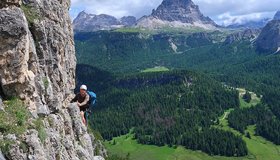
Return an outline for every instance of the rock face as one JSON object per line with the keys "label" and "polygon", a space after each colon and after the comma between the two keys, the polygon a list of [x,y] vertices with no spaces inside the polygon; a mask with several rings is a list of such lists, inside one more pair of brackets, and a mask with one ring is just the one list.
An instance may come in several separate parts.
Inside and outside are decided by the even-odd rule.
{"label": "rock face", "polygon": [[4,110],[4,106],[3,101],[0,95],[0,112]]}
{"label": "rock face", "polygon": [[180,27],[193,26],[202,28],[207,29],[213,29],[219,26],[212,20],[208,17],[204,16],[200,11],[198,6],[194,4],[191,0],[163,0],[162,4],[155,10],[153,10],[152,14],[149,16],[145,16],[140,19],[137,23],[137,26],[147,28],[157,28],[169,26],[170,27]]}
{"label": "rock face", "polygon": [[[41,141],[36,130],[27,130],[22,136],[25,142],[20,142],[16,136],[16,142],[11,148],[7,156],[10,159],[21,160],[29,159],[33,160],[50,159],[93,159],[95,150],[94,145],[94,138],[87,133],[86,128],[82,124],[77,107],[72,105],[68,107],[69,99],[73,97],[73,90],[75,86],[75,70],[76,62],[72,26],[68,11],[70,7],[70,0],[3,0],[0,5],[0,93],[2,97],[18,97],[24,102],[28,109],[32,114],[33,119],[41,118],[43,122],[47,136],[46,141]],[[24,150],[20,149],[18,144],[25,143],[28,149]]]}
{"label": "rock face", "polygon": [[118,19],[112,16],[104,14],[99,15],[89,14],[84,11],[83,11],[74,19],[73,23],[74,29],[75,31],[88,32],[102,30],[108,30],[120,28],[134,25],[136,21],[136,18],[131,16],[125,17],[120,18],[122,19]]}
{"label": "rock face", "polygon": [[125,26],[129,26],[129,27],[133,26],[136,22],[137,21],[135,17],[131,16],[124,16],[126,17],[122,17],[120,20],[120,23]]}
{"label": "rock face", "polygon": [[280,11],[279,11],[275,14],[274,19],[275,20],[280,20]]}
{"label": "rock face", "polygon": [[259,52],[262,52],[267,54],[274,53],[279,53],[280,51],[280,20],[272,20],[263,28],[256,42],[256,45]]}
{"label": "rock face", "polygon": [[227,36],[225,41],[223,42],[226,44],[231,44],[235,42],[242,41],[246,40],[249,41],[253,42],[257,38],[260,33],[260,30],[256,29],[246,29],[246,30],[231,34],[232,35]]}
{"label": "rock face", "polygon": [[0,8],[7,7],[10,5],[20,6],[21,2],[20,0],[1,0],[0,7]]}
{"label": "rock face", "polygon": [[18,96],[27,103],[31,112],[33,113],[34,117],[38,116],[40,110],[45,110],[47,114],[62,109],[65,105],[75,85],[75,65],[76,61],[71,23],[68,13],[70,2],[68,1],[61,2],[57,0],[47,1],[30,0],[28,4],[23,4],[19,7],[12,5],[8,7],[1,8],[0,13],[0,67],[1,89],[3,92],[4,96]]}
{"label": "rock face", "polygon": [[104,158],[100,156],[96,156],[95,158],[94,156],[94,160],[104,160]]}
{"label": "rock face", "polygon": [[5,160],[5,158],[1,151],[0,152],[0,160]]}

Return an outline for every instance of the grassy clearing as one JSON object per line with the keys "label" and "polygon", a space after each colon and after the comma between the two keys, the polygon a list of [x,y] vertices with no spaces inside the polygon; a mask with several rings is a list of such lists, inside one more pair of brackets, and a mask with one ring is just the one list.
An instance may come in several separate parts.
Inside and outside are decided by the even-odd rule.
{"label": "grassy clearing", "polygon": [[[255,126],[249,126],[246,132],[250,134],[251,138],[249,138],[237,131],[230,127],[229,127],[227,118],[231,111],[235,109],[229,109],[219,118],[220,124],[212,127],[216,127],[220,129],[230,131],[237,135],[240,135],[246,143],[249,150],[249,155],[245,157],[229,157],[215,156],[211,156],[199,151],[194,151],[186,149],[180,146],[176,148],[171,148],[166,146],[160,147],[150,145],[146,145],[138,144],[136,140],[133,139],[133,135],[130,134],[114,138],[112,141],[106,141],[105,145],[111,155],[116,155],[122,157],[126,157],[129,155],[129,160],[193,160],[276,160],[280,159],[280,147],[270,142],[259,136],[255,136]],[[243,101],[242,97],[246,90],[240,89],[240,97],[241,107],[250,107],[255,105],[259,103],[261,99],[257,97],[253,92],[252,94],[252,100],[249,104]]]}
{"label": "grassy clearing", "polygon": [[246,142],[248,149],[249,147],[249,152],[253,155],[255,159],[260,160],[279,160],[280,158],[280,146],[278,146],[268,141],[262,137],[258,136],[255,135],[255,130],[256,126],[249,126],[247,130],[246,131],[251,134],[251,139],[248,138],[243,136],[243,138]]}
{"label": "grassy clearing", "polygon": [[200,32],[210,32],[208,33],[212,32],[198,27],[194,27],[178,28],[170,27],[166,26],[159,29],[148,29],[139,27],[135,27],[121,28],[113,30],[113,32],[130,33],[137,33],[152,34],[167,33],[180,34],[185,33],[183,34],[188,34]]}
{"label": "grassy clearing", "polygon": [[[249,126],[245,132],[245,133],[249,133],[251,138],[249,138],[244,135],[243,135],[238,131],[230,127],[229,126],[228,122],[227,117],[231,111],[235,110],[234,109],[230,109],[226,111],[225,111],[224,115],[223,115],[218,119],[220,120],[220,124],[216,126],[213,126],[227,131],[230,131],[235,134],[238,135],[242,136],[243,140],[246,142],[249,152],[249,156],[247,156],[251,159],[258,160],[276,160],[280,159],[280,146],[278,146],[266,140],[262,137],[258,136],[255,135],[255,132],[256,126]],[[254,106],[261,102],[261,98],[258,97],[255,93],[251,92],[252,99],[250,103],[245,102],[242,98],[246,91],[247,90],[243,89],[238,88],[239,93],[240,93],[239,97],[241,105],[240,107],[242,108],[246,108]]]}
{"label": "grassy clearing", "polygon": [[226,118],[225,120],[221,121],[221,124],[216,128],[219,128],[225,130],[230,131],[235,134],[238,135],[242,136],[243,139],[246,143],[249,151],[249,155],[248,157],[249,159],[260,160],[276,160],[280,159],[280,146],[278,146],[270,142],[259,136],[256,136],[255,133],[255,126],[249,126],[247,130],[244,132],[248,132],[250,134],[251,138],[248,138],[244,135],[243,135],[239,132],[228,126],[228,122]]}
{"label": "grassy clearing", "polygon": [[257,96],[256,93],[252,92],[248,92],[251,94],[252,99],[250,103],[244,102],[246,101],[242,98],[243,96],[246,92],[246,90],[242,88],[237,88],[238,92],[239,90],[239,94],[240,104],[241,108],[248,108],[254,106],[255,106],[261,102],[261,97]]}
{"label": "grassy clearing", "polygon": [[165,72],[170,70],[166,67],[162,67],[158,66],[159,67],[149,68],[141,71],[142,73],[155,72]]}
{"label": "grassy clearing", "polygon": [[158,33],[154,30],[151,30],[143,28],[120,28],[115,30],[111,31],[114,32],[129,33],[140,33],[148,35],[152,35]]}
{"label": "grassy clearing", "polygon": [[[180,146],[176,148],[171,148],[166,146],[162,147],[159,147],[150,145],[146,145],[138,144],[136,140],[133,140],[133,136],[130,134],[122,136],[113,139],[112,141],[106,142],[105,141],[105,145],[108,150],[110,154],[117,155],[122,157],[126,157],[128,154],[130,160],[247,160],[251,158],[249,157],[243,157],[239,158],[235,157],[210,156],[202,152],[198,151],[194,151],[186,149],[185,148]],[[114,143],[115,140],[115,145]]]}
{"label": "grassy clearing", "polygon": [[166,146],[160,147],[150,145],[146,145],[138,144],[136,140],[134,140],[131,134],[126,135],[115,138],[111,141],[106,141],[105,145],[108,150],[110,154],[125,157],[128,155],[130,160],[147,160],[145,159],[152,160],[276,160],[280,159],[280,146],[277,146],[261,137],[255,135],[255,126],[251,126],[245,131],[250,133],[251,139],[243,135],[239,132],[229,127],[228,124],[227,119],[224,119],[221,124],[218,128],[230,131],[237,135],[241,135],[242,137],[246,143],[249,150],[249,155],[245,157],[229,157],[215,156],[211,156],[199,151],[194,151],[186,149],[183,147],[171,148]]}

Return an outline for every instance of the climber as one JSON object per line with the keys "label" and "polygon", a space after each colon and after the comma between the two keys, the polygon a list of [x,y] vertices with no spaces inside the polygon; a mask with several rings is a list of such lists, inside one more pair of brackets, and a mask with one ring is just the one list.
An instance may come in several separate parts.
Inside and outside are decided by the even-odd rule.
{"label": "climber", "polygon": [[90,97],[87,92],[87,87],[86,85],[82,85],[80,88],[80,92],[77,94],[76,94],[75,98],[71,100],[71,103],[77,102],[78,107],[80,108],[80,112],[82,119],[83,122],[86,126],[87,124],[85,116],[85,113],[87,109],[88,109],[90,105],[89,103],[90,101]]}

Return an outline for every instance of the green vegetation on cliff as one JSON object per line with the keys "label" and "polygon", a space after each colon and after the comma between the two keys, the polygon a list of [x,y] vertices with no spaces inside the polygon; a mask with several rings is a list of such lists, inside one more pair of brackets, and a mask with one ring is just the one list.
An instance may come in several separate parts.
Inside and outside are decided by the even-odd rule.
{"label": "green vegetation on cliff", "polygon": [[30,113],[24,105],[23,102],[17,99],[11,99],[13,100],[6,101],[5,104],[5,111],[0,111],[0,132],[5,135],[9,134],[13,134],[20,135],[24,133],[27,129],[28,128],[28,124],[26,122],[31,115],[30,114]]}
{"label": "green vegetation on cliff", "polygon": [[[31,117],[30,113],[24,105],[23,102],[15,98],[13,98],[8,101],[5,101],[5,109],[4,111],[0,111],[0,129],[1,135],[5,136],[11,134],[15,134],[16,136],[20,136],[24,134],[27,130],[29,128],[29,124],[25,122]],[[11,148],[9,147],[15,143],[13,140],[9,139],[4,139],[5,138],[0,138],[0,149],[6,156]],[[24,149],[24,144],[23,142],[20,146],[21,149]]]}

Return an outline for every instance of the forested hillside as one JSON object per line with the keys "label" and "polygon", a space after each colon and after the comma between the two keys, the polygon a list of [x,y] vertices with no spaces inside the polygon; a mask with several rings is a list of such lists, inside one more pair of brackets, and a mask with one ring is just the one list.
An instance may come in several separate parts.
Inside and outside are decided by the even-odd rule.
{"label": "forested hillside", "polygon": [[[238,156],[243,156],[247,154],[247,148],[245,142],[239,137],[231,133],[210,127],[217,122],[219,116],[223,114],[224,110],[231,108],[239,108],[238,92],[234,90],[229,90],[216,81],[204,75],[186,71],[174,71],[172,72],[144,73],[126,76],[116,77],[112,80],[107,82],[111,86],[109,90],[100,90],[97,107],[94,111],[93,125],[101,134],[104,138],[109,140],[114,137],[126,134],[132,129],[138,142],[144,144],[151,144],[160,146],[167,145],[181,145],[194,150],[201,150],[207,153],[215,155]],[[94,81],[99,84],[98,78],[92,79],[85,79],[84,83],[90,81]],[[99,74],[103,77],[102,73],[106,75],[106,72],[98,71],[91,71]],[[92,76],[99,76],[93,73]]]}
{"label": "forested hillside", "polygon": [[171,69],[177,68],[181,69],[214,70],[221,70],[228,65],[238,64],[259,56],[249,40],[239,41],[233,41],[229,44],[224,42],[230,33],[217,31],[213,32],[189,33],[183,33],[179,32],[173,33],[165,33],[119,32],[99,31],[101,32],[85,33],[76,33],[75,38],[78,63],[83,64],[88,64],[114,73],[135,72],[157,66],[164,66]]}

